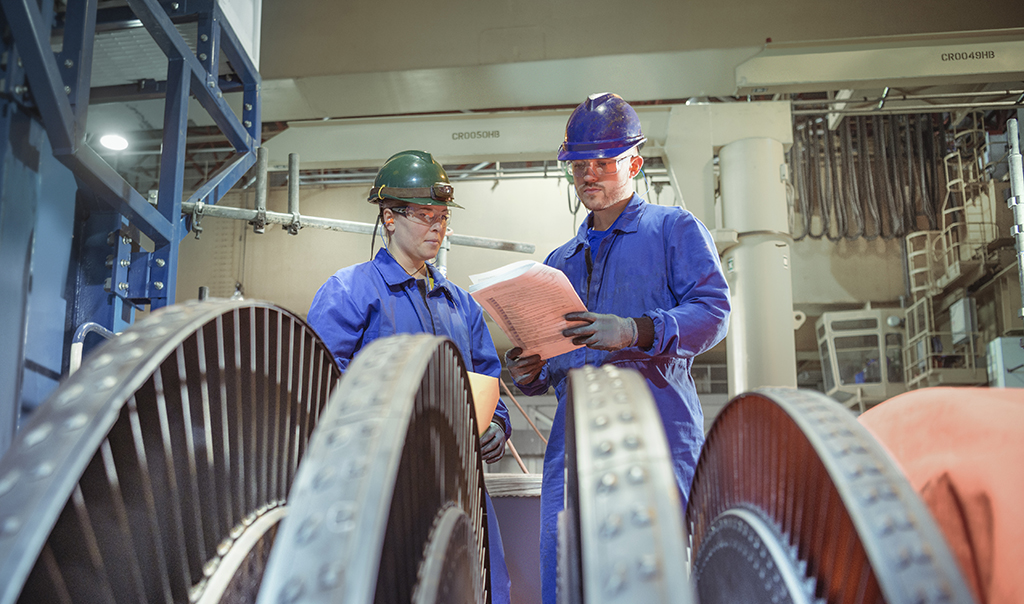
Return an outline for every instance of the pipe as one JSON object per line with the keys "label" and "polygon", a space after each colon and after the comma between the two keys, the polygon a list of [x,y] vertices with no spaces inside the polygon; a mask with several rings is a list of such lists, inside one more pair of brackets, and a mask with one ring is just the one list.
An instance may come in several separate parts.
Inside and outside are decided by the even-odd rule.
{"label": "pipe", "polygon": [[547,445],[548,441],[530,418],[523,408],[518,402],[507,385],[503,380],[499,380],[510,398],[526,419],[541,440]]}
{"label": "pipe", "polygon": [[260,146],[257,151],[257,166],[255,198],[256,212],[253,219],[250,221],[254,228],[254,232],[262,235],[265,231],[266,219],[267,185],[268,177],[267,179],[269,153],[266,147]]}
{"label": "pipe", "polygon": [[290,153],[288,159],[288,212],[292,217],[292,223],[285,227],[291,235],[297,235],[300,228],[299,191],[300,180],[299,173],[299,155],[296,153]]}
{"label": "pipe", "polygon": [[507,444],[511,452],[524,474],[530,474],[524,463],[513,444],[510,438],[507,442]]}
{"label": "pipe", "polygon": [[[1024,90],[995,90],[993,91],[965,92],[938,94],[933,94],[886,96],[884,100],[891,101],[918,100],[946,98],[992,96],[1014,96],[1022,94]],[[873,99],[855,99],[851,98],[843,99],[797,99],[790,102],[794,105],[828,105],[858,103],[866,103],[875,104],[882,100],[881,97]]]}
{"label": "pipe", "polygon": [[[1011,119],[1007,122],[1010,151],[1008,158],[1010,183],[1012,196],[1007,203],[1013,213],[1015,223],[1012,232],[1014,236],[1017,255],[1018,271],[1018,276],[1020,284],[1022,306],[1018,312],[1018,316],[1024,317],[1024,169],[1020,149],[1018,123],[1017,119]],[[1024,346],[1024,339],[1021,344]]]}
{"label": "pipe", "polygon": [[113,339],[117,334],[94,322],[86,322],[79,326],[74,333],[71,346],[69,364],[69,376],[79,369],[81,365],[83,354],[85,337],[92,332],[102,336],[107,339]]}
{"label": "pipe", "polygon": [[[830,114],[853,115],[896,114],[939,113],[945,112],[950,109],[965,108],[1013,108],[1021,106],[1015,101],[1000,102],[956,103],[937,105],[918,105],[895,107],[889,107],[882,109],[873,108],[863,109],[837,109],[833,108],[809,109],[792,109],[792,115],[817,115]],[[882,101],[894,102],[899,100],[889,98]]]}
{"label": "pipe", "polygon": [[[182,202],[182,213],[191,215],[198,212],[204,217],[226,218],[254,222],[258,214],[256,210],[224,206],[203,204],[202,202]],[[517,252],[531,254],[535,252],[536,245],[474,236],[452,234],[448,238],[452,244],[466,246]],[[373,225],[366,223],[299,215],[302,228],[315,228],[334,231],[368,234],[373,233]],[[274,224],[287,225],[292,223],[293,215],[285,213],[266,211],[263,217],[266,224]]]}

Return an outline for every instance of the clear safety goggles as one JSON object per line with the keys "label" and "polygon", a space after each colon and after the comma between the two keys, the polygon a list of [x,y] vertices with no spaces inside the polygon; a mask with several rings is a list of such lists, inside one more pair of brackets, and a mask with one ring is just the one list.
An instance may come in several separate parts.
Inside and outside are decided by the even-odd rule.
{"label": "clear safety goggles", "polygon": [[398,214],[427,226],[431,226],[436,223],[440,223],[443,228],[451,222],[452,213],[450,209],[420,208],[415,208],[407,206],[391,208],[391,211]]}
{"label": "clear safety goggles", "polygon": [[579,160],[575,160],[562,162],[566,172],[572,174],[574,178],[581,178],[591,171],[594,175],[599,177],[614,174],[618,172],[620,162],[631,159],[632,156],[628,155],[617,158]]}

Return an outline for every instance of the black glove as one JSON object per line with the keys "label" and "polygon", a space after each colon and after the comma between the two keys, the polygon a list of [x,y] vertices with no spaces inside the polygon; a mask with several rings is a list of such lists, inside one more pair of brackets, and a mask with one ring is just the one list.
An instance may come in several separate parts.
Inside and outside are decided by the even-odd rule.
{"label": "black glove", "polygon": [[586,346],[593,349],[609,351],[614,351],[635,345],[638,338],[637,324],[633,319],[619,317],[615,315],[584,312],[572,312],[564,316],[565,321],[584,321],[585,324],[563,330],[563,336],[573,338],[573,344]]}
{"label": "black glove", "polygon": [[533,355],[526,357],[520,357],[523,349],[516,347],[505,352],[505,359],[506,365],[514,381],[519,384],[528,384],[534,381],[538,376],[544,364],[539,355]]}
{"label": "black glove", "polygon": [[481,455],[484,461],[490,464],[496,463],[504,456],[506,437],[504,429],[499,423],[493,421],[480,437],[480,445]]}

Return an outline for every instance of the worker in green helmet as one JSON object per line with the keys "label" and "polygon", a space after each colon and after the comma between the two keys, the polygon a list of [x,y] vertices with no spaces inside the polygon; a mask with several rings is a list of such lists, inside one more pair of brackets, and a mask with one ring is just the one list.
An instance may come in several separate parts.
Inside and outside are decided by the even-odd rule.
{"label": "worker in green helmet", "polygon": [[[454,191],[443,168],[428,152],[411,150],[394,154],[378,171],[367,200],[378,206],[377,222],[383,225],[385,244],[370,261],[341,269],[329,278],[315,296],[308,315],[308,322],[323,340],[343,372],[358,351],[379,338],[401,333],[428,333],[449,338],[458,348],[468,370],[496,378],[500,376],[501,364],[478,303],[466,292],[446,279],[429,261],[436,256],[451,220],[451,208],[461,208],[454,200]],[[487,506],[492,602],[510,602],[510,581],[505,562],[497,518],[489,497],[485,497]],[[511,430],[508,409],[499,398],[491,423],[480,437],[480,451],[485,463],[495,463],[503,457]]]}

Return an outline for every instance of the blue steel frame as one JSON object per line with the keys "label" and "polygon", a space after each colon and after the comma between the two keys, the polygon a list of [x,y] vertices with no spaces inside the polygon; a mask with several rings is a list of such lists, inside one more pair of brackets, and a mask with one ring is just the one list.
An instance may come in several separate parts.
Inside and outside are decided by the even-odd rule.
{"label": "blue steel frame", "polygon": [[[158,200],[155,208],[84,142],[84,129],[88,107],[93,44],[97,17],[97,0],[71,0],[64,22],[64,45],[60,54],[50,51],[51,23],[33,0],[0,0],[22,62],[32,97],[40,113],[56,157],[74,173],[82,185],[155,243],[152,252],[118,253],[113,262],[110,293],[137,306],[147,304],[156,309],[174,302],[178,243],[188,233],[181,215],[188,104],[189,95],[194,95],[238,152],[231,162],[193,194],[189,200],[215,204],[255,162],[261,129],[259,74],[215,0],[183,1],[162,5],[155,0],[126,0],[135,17],[141,21],[168,59],[163,147]],[[217,70],[222,51],[241,80],[244,111],[240,121],[224,99]],[[206,56],[201,62],[172,24],[171,17],[197,16],[200,36],[197,54]],[[115,332],[123,328],[119,321],[99,323]],[[128,260],[130,278],[125,278],[120,260]]]}
{"label": "blue steel frame", "polygon": [[[117,333],[133,321],[134,309],[147,304],[154,310],[174,302],[179,241],[190,233],[181,210],[189,97],[194,95],[237,151],[233,158],[188,199],[214,205],[256,162],[256,149],[261,141],[260,76],[215,0],[127,0],[128,8],[97,10],[97,0],[70,0],[62,21],[54,17],[54,0],[0,0],[0,25],[7,23],[12,38],[0,44],[8,59],[0,69],[0,203],[5,204],[0,216],[0,309],[4,347],[0,354],[0,456],[6,448],[18,422],[19,410],[43,399],[66,369],[71,335],[83,322],[94,322]],[[133,95],[119,90],[120,99],[152,98],[155,89],[165,97],[164,129],[158,198],[155,208],[85,143],[85,125],[90,100],[93,51],[97,21],[123,21],[139,19],[168,58],[167,79]],[[194,55],[173,25],[172,19],[198,21],[199,45]],[[63,308],[63,301],[40,305],[38,295],[51,297],[64,279],[67,315],[48,317]],[[223,97],[223,93],[242,91],[244,112],[238,119]],[[238,77],[230,81],[216,73],[222,52]],[[69,228],[74,236],[69,267],[65,248],[46,245],[46,239],[70,240]],[[37,207],[50,208],[55,217],[42,228],[34,220]],[[54,54],[50,44],[54,28],[63,29],[63,49]],[[41,246],[64,254],[64,265],[38,252]],[[140,232],[154,241],[152,251],[140,248]],[[36,149],[53,160],[31,161]],[[67,276],[47,274],[45,288],[39,287],[45,272],[67,272]],[[16,168],[14,173],[2,172],[5,161]],[[27,354],[26,340],[37,352]],[[32,275],[38,272],[33,294]]]}

